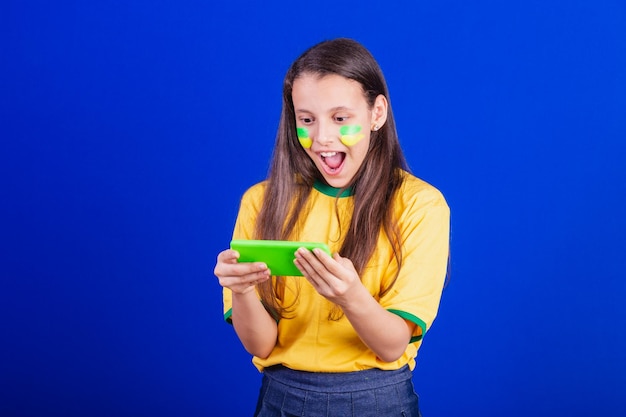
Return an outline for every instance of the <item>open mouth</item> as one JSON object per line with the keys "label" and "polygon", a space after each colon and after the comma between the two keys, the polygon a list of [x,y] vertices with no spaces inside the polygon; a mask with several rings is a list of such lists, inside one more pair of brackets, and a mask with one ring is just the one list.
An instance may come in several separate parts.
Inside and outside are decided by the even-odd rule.
{"label": "open mouth", "polygon": [[342,165],[345,159],[346,155],[344,152],[336,152],[321,152],[320,154],[323,165],[327,172],[332,174],[338,172]]}

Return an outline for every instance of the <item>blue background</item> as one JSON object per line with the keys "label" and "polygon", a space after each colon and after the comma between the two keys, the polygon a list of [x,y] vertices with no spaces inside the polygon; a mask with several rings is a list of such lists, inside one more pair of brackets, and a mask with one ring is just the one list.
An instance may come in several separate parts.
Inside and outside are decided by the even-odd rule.
{"label": "blue background", "polygon": [[253,413],[260,377],[230,326],[222,321],[221,290],[212,272],[217,252],[227,247],[241,194],[266,174],[280,111],[282,78],[290,62],[307,47],[324,39],[347,35],[362,42],[373,52],[386,74],[402,144],[414,172],[443,191],[452,209],[452,280],[443,295],[440,314],[421,349],[414,378],[425,416],[626,416],[625,248],[626,146],[626,4],[622,1],[475,1],[321,2],[89,1],[34,2],[9,0],[0,6],[0,416],[245,416]]}

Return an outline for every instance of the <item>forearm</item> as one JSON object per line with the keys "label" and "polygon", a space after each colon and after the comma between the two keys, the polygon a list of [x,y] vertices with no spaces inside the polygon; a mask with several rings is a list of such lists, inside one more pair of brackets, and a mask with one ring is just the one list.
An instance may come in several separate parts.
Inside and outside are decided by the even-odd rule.
{"label": "forearm", "polygon": [[363,288],[359,295],[342,307],[346,317],[350,322],[363,342],[382,360],[386,362],[392,362],[400,358],[405,351],[415,326],[397,315],[386,310]]}
{"label": "forearm", "polygon": [[266,310],[254,291],[250,291],[242,294],[233,293],[232,306],[232,322],[236,332],[245,349],[251,354],[261,358],[266,358],[270,354],[276,343],[277,337],[277,323]]}

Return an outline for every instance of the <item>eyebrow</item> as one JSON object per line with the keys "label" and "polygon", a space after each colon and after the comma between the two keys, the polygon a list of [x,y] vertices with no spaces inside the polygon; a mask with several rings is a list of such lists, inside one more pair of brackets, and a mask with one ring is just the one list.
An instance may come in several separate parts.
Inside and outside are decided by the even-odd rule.
{"label": "eyebrow", "polygon": [[[352,108],[344,106],[338,106],[330,109],[329,108],[329,112],[346,111],[355,111]],[[313,113],[312,111],[305,109],[295,109],[294,111],[296,112]]]}

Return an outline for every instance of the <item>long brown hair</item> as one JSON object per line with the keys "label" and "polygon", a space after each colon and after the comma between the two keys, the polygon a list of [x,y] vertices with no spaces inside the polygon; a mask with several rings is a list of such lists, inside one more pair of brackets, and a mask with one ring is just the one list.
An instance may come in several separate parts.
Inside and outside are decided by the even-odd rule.
{"label": "long brown hair", "polygon": [[[382,229],[391,244],[399,267],[402,263],[401,244],[399,234],[393,214],[392,198],[402,183],[402,170],[409,171],[399,143],[385,79],[378,64],[368,50],[354,40],[342,38],[322,42],[308,49],[291,65],[284,79],[282,111],[262,207],[256,222],[256,239],[285,240],[291,238],[315,181],[326,182],[298,141],[292,94],[293,82],[304,74],[313,74],[321,77],[334,74],[359,82],[371,109],[377,97],[382,94],[389,103],[386,122],[379,131],[372,131],[368,153],[350,185],[354,199],[354,207],[349,227],[339,253],[352,261],[358,273],[362,273],[374,251]],[[265,305],[276,318],[283,317],[289,308],[280,304],[285,283],[281,276],[272,281],[266,281],[257,287]]]}

